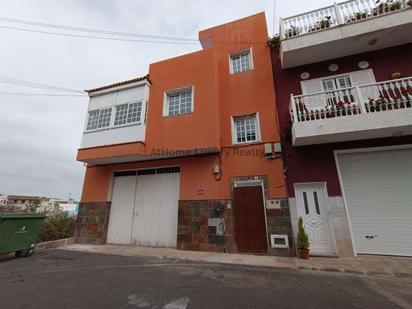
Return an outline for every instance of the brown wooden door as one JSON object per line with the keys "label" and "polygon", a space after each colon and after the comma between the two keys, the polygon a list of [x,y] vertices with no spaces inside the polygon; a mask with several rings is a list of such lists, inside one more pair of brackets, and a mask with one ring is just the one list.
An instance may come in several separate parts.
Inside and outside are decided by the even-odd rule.
{"label": "brown wooden door", "polygon": [[258,186],[254,187],[238,187],[234,188],[234,208],[237,244],[238,251],[243,252],[267,252],[267,245],[266,224],[264,210],[262,187]]}

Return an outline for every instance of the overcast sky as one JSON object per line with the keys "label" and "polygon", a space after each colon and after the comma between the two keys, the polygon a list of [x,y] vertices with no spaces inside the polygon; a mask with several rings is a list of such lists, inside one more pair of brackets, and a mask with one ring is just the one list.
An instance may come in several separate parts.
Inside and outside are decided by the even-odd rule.
{"label": "overcast sky", "polygon": [[[75,161],[76,152],[79,145],[88,103],[87,97],[53,97],[13,96],[0,94],[0,193],[44,196],[66,198],[69,192],[75,198],[80,198],[84,172],[83,164]],[[275,19],[273,15],[273,0],[205,0],[201,1],[177,0],[154,0],[150,1],[132,0],[58,0],[17,0],[9,1],[1,0],[0,17],[27,20],[64,25],[117,31],[190,38],[197,38],[198,31],[263,11],[265,11],[270,35],[273,28],[273,22],[281,16],[285,17],[331,4],[332,0],[315,1],[311,0],[278,0]],[[150,63],[201,49],[199,45],[173,45],[110,41],[64,37],[5,29],[1,26],[28,28],[0,20],[0,75],[25,80],[82,90],[147,74]],[[0,92],[48,93],[46,91],[0,83]]]}

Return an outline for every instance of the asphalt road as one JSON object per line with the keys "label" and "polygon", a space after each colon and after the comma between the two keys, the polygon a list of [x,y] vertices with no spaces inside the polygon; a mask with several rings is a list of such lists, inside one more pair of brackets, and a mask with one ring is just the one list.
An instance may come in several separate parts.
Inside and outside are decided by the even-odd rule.
{"label": "asphalt road", "polygon": [[412,308],[412,279],[391,277],[361,276],[322,272],[288,270],[201,263],[154,258],[130,257],[53,250],[36,253],[30,258],[13,259],[0,262],[0,308],[99,308],[164,308],[168,309],[199,308],[373,308]]}

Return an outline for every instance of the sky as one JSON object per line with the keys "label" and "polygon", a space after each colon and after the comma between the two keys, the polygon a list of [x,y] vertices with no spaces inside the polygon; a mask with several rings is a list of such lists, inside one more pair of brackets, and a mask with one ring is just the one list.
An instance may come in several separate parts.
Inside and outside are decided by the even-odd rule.
{"label": "sky", "polygon": [[[83,129],[88,101],[87,97],[65,97],[5,95],[1,92],[26,93],[62,93],[12,85],[0,82],[0,193],[66,198],[70,195],[76,199],[80,199],[85,169],[82,163],[75,160]],[[11,1],[1,0],[0,18],[20,19],[51,24],[144,34],[190,38],[197,38],[198,31],[257,13],[265,10],[269,34],[277,33],[279,17],[286,17],[332,4],[332,0],[277,0],[275,14],[273,0],[205,0],[201,1],[177,0],[154,0],[150,1],[132,0],[15,0]],[[40,33],[18,31],[2,26],[38,29],[27,25],[20,25],[0,20],[0,77],[7,77],[79,90],[88,89],[145,75],[150,63],[195,51],[201,48],[199,44],[159,44],[100,40],[57,36]]]}

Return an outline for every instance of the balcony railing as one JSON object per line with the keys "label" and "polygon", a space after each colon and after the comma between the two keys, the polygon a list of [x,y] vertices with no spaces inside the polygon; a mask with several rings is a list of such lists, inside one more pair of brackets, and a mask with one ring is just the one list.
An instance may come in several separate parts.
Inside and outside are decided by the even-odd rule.
{"label": "balcony railing", "polygon": [[305,95],[291,95],[290,106],[289,106],[291,121],[295,123],[300,122],[317,121],[315,120],[339,117],[346,117],[370,113],[381,112],[392,110],[412,108],[412,76],[405,78],[385,81],[348,88]]}
{"label": "balcony railing", "polygon": [[350,0],[342,3],[336,3],[333,5],[280,20],[280,34],[282,39],[286,39],[339,26],[339,25],[348,24],[375,17],[399,10],[411,8],[411,2],[408,0]]}

